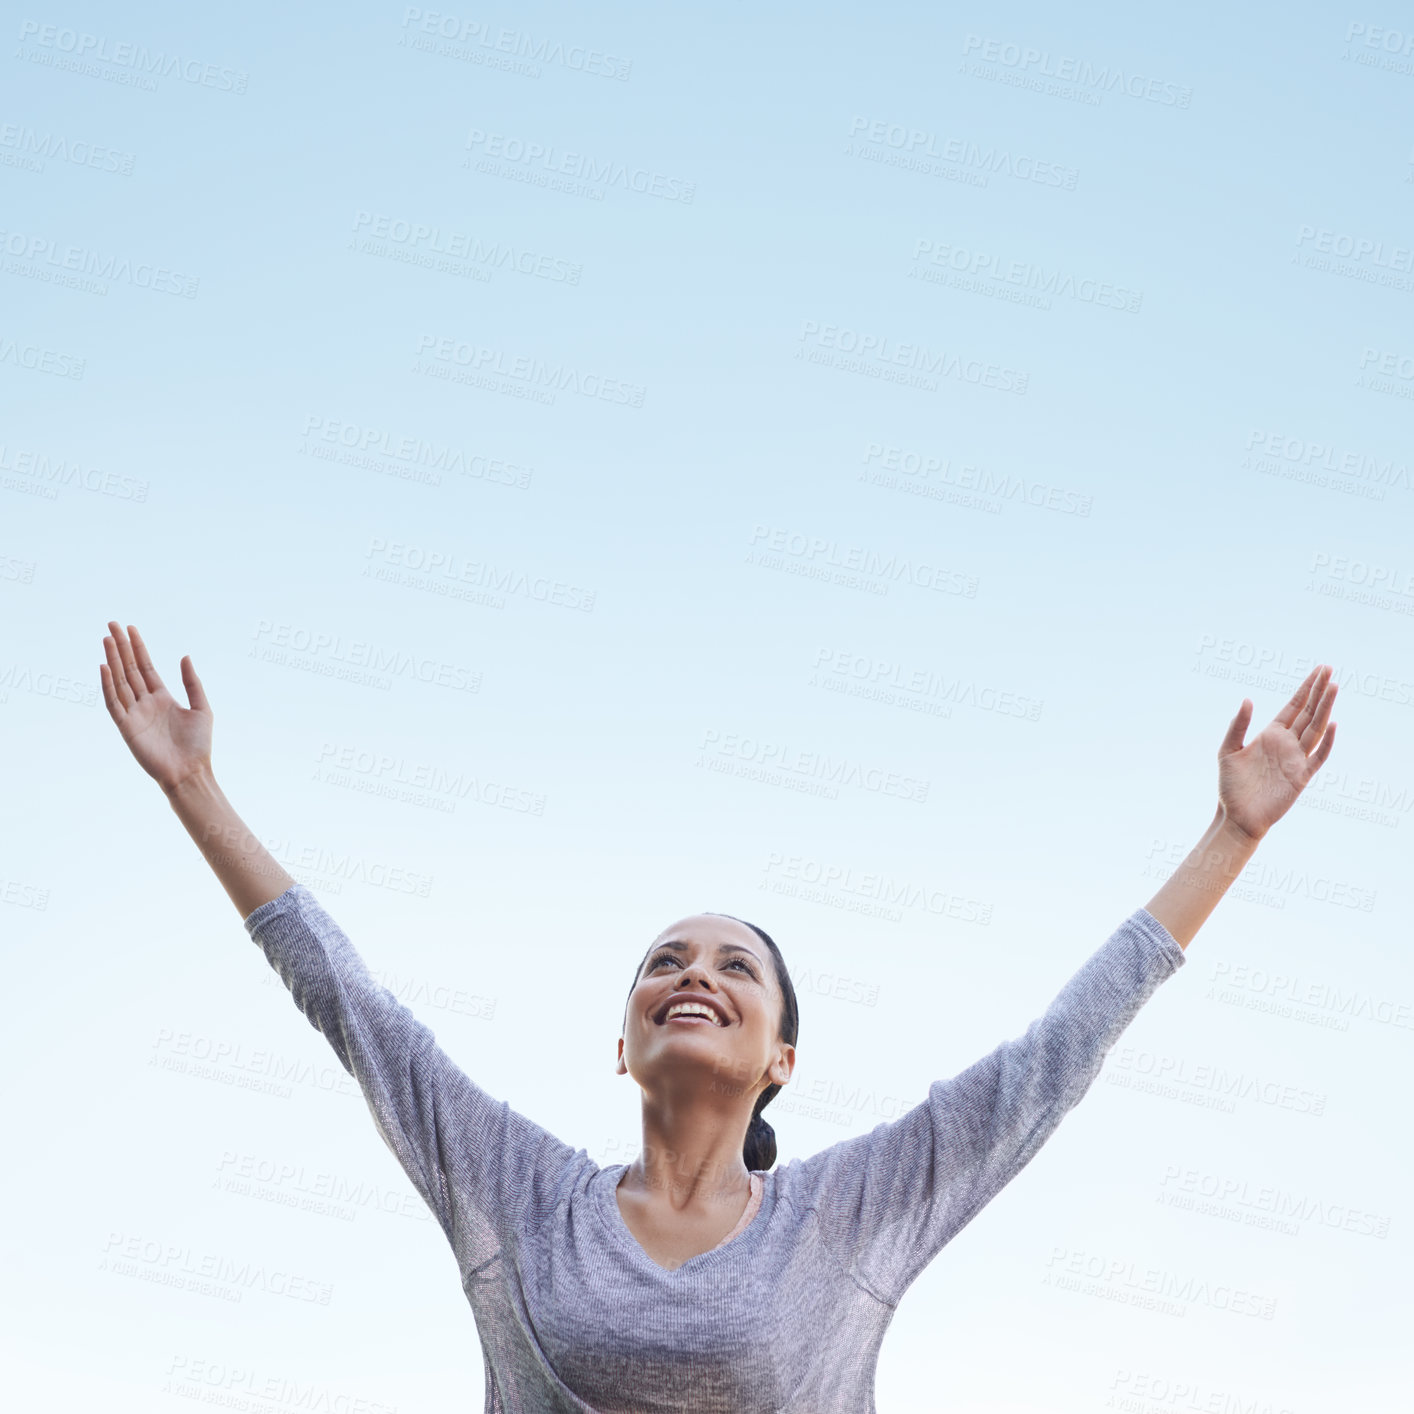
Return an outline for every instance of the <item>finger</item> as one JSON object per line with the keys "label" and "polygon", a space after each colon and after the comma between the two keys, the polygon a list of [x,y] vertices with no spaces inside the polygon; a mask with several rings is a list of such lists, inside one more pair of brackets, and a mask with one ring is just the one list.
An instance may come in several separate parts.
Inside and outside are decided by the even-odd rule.
{"label": "finger", "polygon": [[1285,727],[1290,728],[1306,699],[1313,683],[1322,669],[1322,665],[1317,665],[1306,678],[1288,702],[1274,718],[1273,721]]}
{"label": "finger", "polygon": [[181,661],[182,679],[191,708],[198,711],[209,712],[210,708],[199,678],[194,668],[190,655],[185,655]]}
{"label": "finger", "polygon": [[127,683],[125,672],[113,637],[107,635],[104,640],[104,646],[110,672],[113,679],[115,694],[124,712],[131,710],[136,700]]}
{"label": "finger", "polygon": [[1291,725],[1291,730],[1299,739],[1306,731],[1314,717],[1320,698],[1329,682],[1332,670],[1323,665],[1315,682],[1311,685],[1302,708]]}
{"label": "finger", "polygon": [[112,674],[106,663],[100,665],[100,675],[102,692],[109,712],[114,721],[120,725],[123,713],[123,708],[119,702],[114,687]]}
{"label": "finger", "polygon": [[1239,710],[1232,720],[1218,752],[1219,758],[1241,749],[1247,728],[1251,720],[1253,705],[1250,699],[1244,698]]}
{"label": "finger", "polygon": [[1308,751],[1319,742],[1330,715],[1339,686],[1332,679],[1327,684],[1320,698],[1315,715],[1297,736],[1302,749]]}
{"label": "finger", "polygon": [[164,689],[164,685],[153,663],[149,652],[137,628],[130,625],[135,661],[149,691],[155,693]]}
{"label": "finger", "polygon": [[1319,745],[1313,755],[1309,758],[1310,768],[1310,774],[1314,774],[1324,762],[1329,755],[1332,747],[1336,729],[1336,723],[1331,721]]}
{"label": "finger", "polygon": [[138,666],[128,634],[120,630],[118,636],[119,651],[128,679],[130,688],[137,699],[147,696],[149,691]]}

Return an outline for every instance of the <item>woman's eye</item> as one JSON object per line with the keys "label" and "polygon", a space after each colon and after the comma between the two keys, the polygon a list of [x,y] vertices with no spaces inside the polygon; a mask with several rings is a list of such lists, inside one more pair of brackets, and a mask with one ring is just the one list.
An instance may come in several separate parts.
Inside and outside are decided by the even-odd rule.
{"label": "woman's eye", "polygon": [[[664,954],[652,960],[649,965],[649,971],[655,970],[664,963],[676,963],[677,959],[672,954]],[[732,958],[729,965],[739,967],[749,976],[755,977],[755,973],[749,964],[740,958]]]}

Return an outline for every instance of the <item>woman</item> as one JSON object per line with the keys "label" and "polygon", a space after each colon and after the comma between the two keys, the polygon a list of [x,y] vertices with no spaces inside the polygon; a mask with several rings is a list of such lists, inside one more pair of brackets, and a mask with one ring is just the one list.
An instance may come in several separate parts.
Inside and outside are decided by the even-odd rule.
{"label": "woman", "polygon": [[[623,1018],[618,1067],[642,1087],[643,1152],[633,1164],[602,1167],[479,1088],[439,1049],[432,1032],[372,978],[345,934],[249,833],[216,783],[211,768],[212,713],[189,656],[180,661],[189,709],[166,692],[137,629],[110,623],[100,675],[107,708],[140,765],[157,780],[300,1008],[360,1085],[379,1131],[438,1220],[453,1250],[483,1344],[487,1411],[872,1412],[876,1356],[898,1300],[931,1260],[1032,1157],[1093,1082],[1105,1056],[1148,997],[1185,961],[1186,947],[1267,831],[1290,808],[1334,744],[1332,669],[1318,665],[1264,732],[1243,746],[1253,704],[1245,698],[1219,749],[1218,809],[1199,844],[1145,908],[1137,909],[1076,972],[1040,1019],[964,1072],[930,1085],[927,1099],[897,1120],[775,1170],[775,1142],[759,1111],[792,1074],[797,1022],[794,994],[777,946],[757,928],[725,914],[693,914],[663,931],[638,968]],[[569,982],[558,1002],[574,1005]]]}

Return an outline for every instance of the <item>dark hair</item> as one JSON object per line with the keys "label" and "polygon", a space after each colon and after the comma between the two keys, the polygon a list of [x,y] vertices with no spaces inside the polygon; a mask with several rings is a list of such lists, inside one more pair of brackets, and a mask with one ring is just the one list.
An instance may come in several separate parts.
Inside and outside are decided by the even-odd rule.
{"label": "dark hair", "polygon": [[[774,1128],[762,1118],[762,1111],[780,1091],[781,1086],[773,1083],[765,1088],[757,1098],[743,1146],[743,1160],[748,1170],[768,1170],[776,1163],[777,1151]],[[775,942],[763,929],[745,920],[723,913],[710,913],[706,916],[727,917],[751,929],[767,946],[771,955],[778,984],[784,998],[778,1032],[779,1038],[793,1047],[797,1042],[799,1022],[798,1004],[792,981],[779,948]],[[638,981],[637,971],[629,997]]]}

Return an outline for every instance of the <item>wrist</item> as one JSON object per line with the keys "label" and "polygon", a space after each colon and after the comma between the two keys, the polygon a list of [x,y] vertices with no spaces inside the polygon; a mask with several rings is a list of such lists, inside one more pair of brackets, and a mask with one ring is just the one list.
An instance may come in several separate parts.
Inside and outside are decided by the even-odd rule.
{"label": "wrist", "polygon": [[174,806],[190,800],[215,797],[219,792],[210,763],[206,761],[201,763],[174,783],[162,783],[162,789]]}
{"label": "wrist", "polygon": [[1258,835],[1254,835],[1233,821],[1220,803],[1215,817],[1214,826],[1215,835],[1234,847],[1248,851],[1254,851],[1266,832]]}

